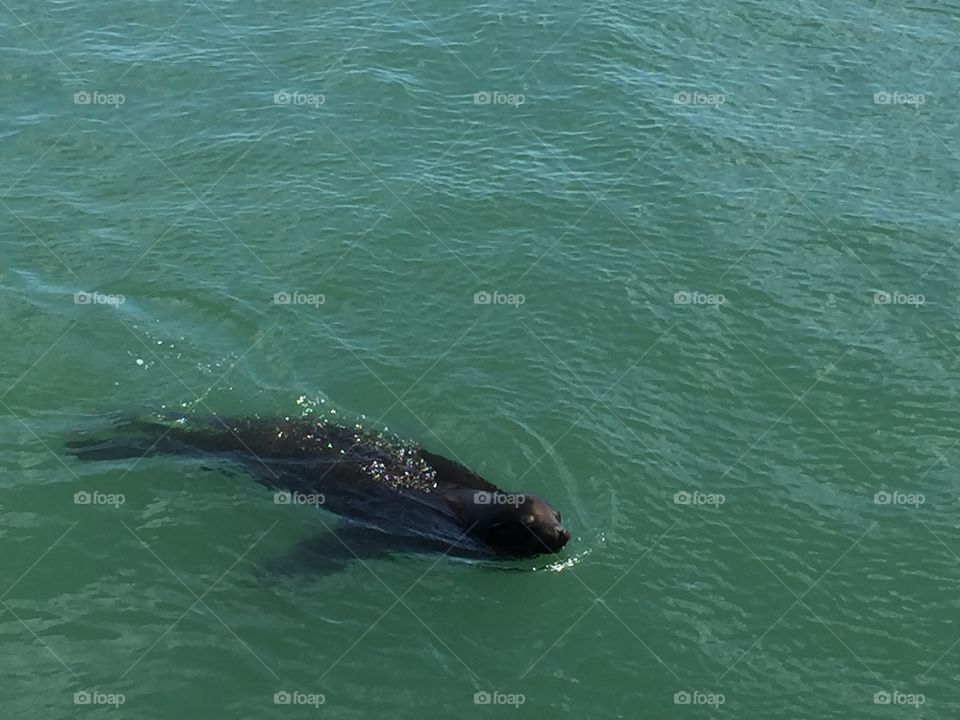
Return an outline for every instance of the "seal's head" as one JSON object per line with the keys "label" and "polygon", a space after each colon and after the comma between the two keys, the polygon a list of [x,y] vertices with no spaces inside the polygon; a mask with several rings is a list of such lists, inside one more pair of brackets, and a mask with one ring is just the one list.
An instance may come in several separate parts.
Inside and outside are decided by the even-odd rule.
{"label": "seal's head", "polygon": [[458,490],[444,494],[459,517],[467,533],[494,547],[503,554],[525,556],[559,552],[570,538],[569,532],[562,526],[560,513],[542,498],[528,494],[470,490]]}

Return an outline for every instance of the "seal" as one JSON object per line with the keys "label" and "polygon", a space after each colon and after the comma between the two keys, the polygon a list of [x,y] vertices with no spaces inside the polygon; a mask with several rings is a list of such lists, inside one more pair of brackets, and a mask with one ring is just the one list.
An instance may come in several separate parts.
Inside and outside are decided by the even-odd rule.
{"label": "seal", "polygon": [[242,464],[261,483],[277,491],[280,502],[317,505],[355,524],[393,536],[420,540],[420,546],[466,557],[526,557],[559,552],[570,539],[559,512],[543,498],[529,493],[504,491],[461,464],[394,437],[311,418],[213,418],[205,420],[175,415],[161,419],[125,420],[114,424],[108,438],[82,437],[67,443],[69,453],[84,460],[105,460],[161,454],[193,454]]}

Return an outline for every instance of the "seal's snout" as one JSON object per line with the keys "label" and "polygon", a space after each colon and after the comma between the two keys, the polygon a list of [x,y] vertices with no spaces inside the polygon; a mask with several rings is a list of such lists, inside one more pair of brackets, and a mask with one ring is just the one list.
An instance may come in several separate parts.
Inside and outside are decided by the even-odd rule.
{"label": "seal's snout", "polygon": [[570,539],[570,534],[562,524],[562,518],[559,512],[540,498],[533,498],[529,508],[533,520],[531,526],[540,543],[550,552],[555,553],[560,551]]}
{"label": "seal's snout", "polygon": [[548,538],[549,549],[553,552],[559,552],[567,543],[570,539],[570,534],[562,525],[556,525],[552,530],[552,532]]}

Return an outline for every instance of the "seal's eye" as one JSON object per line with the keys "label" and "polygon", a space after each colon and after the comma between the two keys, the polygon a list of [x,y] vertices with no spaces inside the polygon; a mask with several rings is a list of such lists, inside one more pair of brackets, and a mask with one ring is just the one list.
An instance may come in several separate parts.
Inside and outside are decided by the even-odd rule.
{"label": "seal's eye", "polygon": [[523,517],[521,521],[524,525],[529,527],[533,525],[535,521],[535,517],[532,515],[528,515]]}
{"label": "seal's eye", "polygon": [[556,519],[558,523],[562,523],[562,517],[560,511],[556,512]]}

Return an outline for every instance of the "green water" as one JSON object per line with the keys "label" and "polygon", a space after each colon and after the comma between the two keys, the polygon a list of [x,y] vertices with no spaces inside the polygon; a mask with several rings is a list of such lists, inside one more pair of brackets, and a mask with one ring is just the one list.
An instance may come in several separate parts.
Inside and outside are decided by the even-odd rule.
{"label": "green water", "polygon": [[[960,708],[960,545],[956,472],[960,294],[957,290],[959,6],[954,2],[743,2],[532,5],[502,2],[464,6],[375,0],[320,9],[311,3],[6,2],[0,8],[0,333],[0,567],[1,707],[6,718],[534,717],[956,717]],[[270,493],[236,469],[178,458],[82,464],[62,451],[69,433],[102,425],[102,413],[146,408],[241,414],[299,414],[316,408],[392,430],[465,463],[504,488],[540,493],[560,508],[573,538],[563,554],[511,572],[441,557],[399,556],[326,573],[290,557],[334,521],[322,512],[274,504]],[[76,492],[123,495],[123,504],[75,504]],[[475,705],[476,692],[497,692],[520,707]],[[319,704],[275,704],[277,691]],[[514,303],[476,304],[480,291]],[[301,303],[274,303],[275,293],[297,293]]]}

